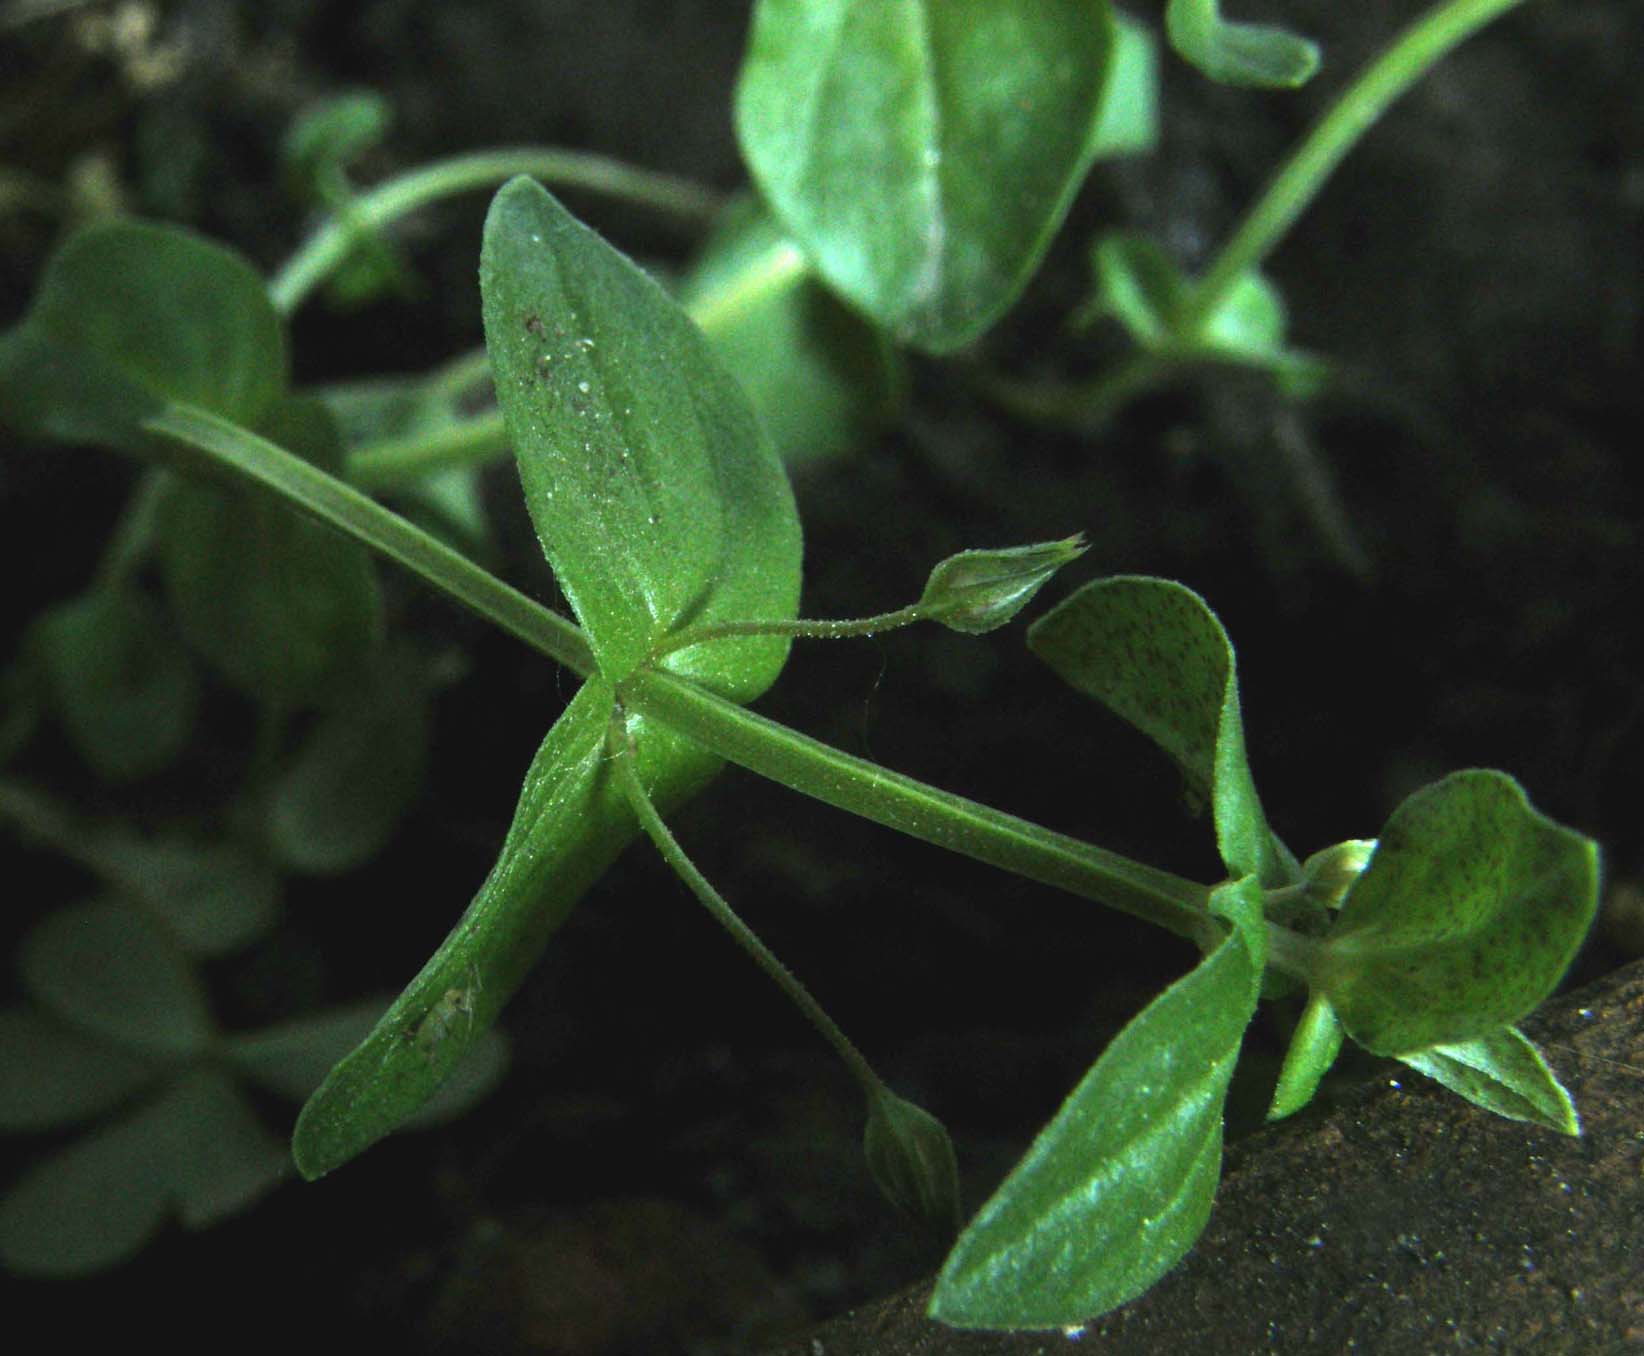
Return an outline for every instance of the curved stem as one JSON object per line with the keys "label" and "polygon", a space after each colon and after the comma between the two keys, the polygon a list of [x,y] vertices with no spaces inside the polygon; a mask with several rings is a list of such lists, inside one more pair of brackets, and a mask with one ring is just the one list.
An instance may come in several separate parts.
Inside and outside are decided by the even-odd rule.
{"label": "curved stem", "polygon": [[782,636],[798,638],[841,639],[865,637],[913,624],[925,618],[925,611],[916,603],[893,611],[857,619],[797,619],[741,620],[701,623],[666,636],[650,654],[651,663],[677,651],[705,642],[738,637],[763,636]]}
{"label": "curved stem", "polygon": [[870,1064],[798,978],[772,953],[693,863],[663,821],[639,779],[632,738],[619,703],[613,712],[610,743],[618,782],[636,817],[662,856],[714,918],[781,989],[838,1054],[858,1083],[870,1094],[885,1086]]}
{"label": "curved stem", "polygon": [[142,422],[144,428],[204,453],[219,464],[279,495],[286,501],[400,563],[464,605],[584,677],[592,675],[596,664],[582,630],[508,585],[429,534],[340,481],[276,445],[212,413],[195,407],[174,403]]}
{"label": "curved stem", "polygon": [[1318,193],[1333,170],[1393,102],[1459,43],[1522,0],[1448,0],[1411,24],[1360,75],[1317,124],[1275,176],[1196,285],[1179,323],[1179,332],[1191,336],[1219,309],[1240,277],[1260,264]]}
{"label": "curved stem", "polygon": [[756,714],[664,670],[642,669],[623,681],[622,696],[629,706],[650,715],[719,756],[797,791],[925,841],[1141,917],[1207,948],[1219,941],[1222,928],[1207,911],[1209,888],[869,763]]}
{"label": "curved stem", "polygon": [[346,220],[332,217],[307,239],[269,284],[275,308],[287,316],[355,248],[360,230],[375,230],[428,203],[471,191],[494,187],[518,174],[527,174],[549,183],[592,190],[655,207],[701,223],[710,220],[720,207],[719,195],[687,180],[630,166],[609,158],[585,152],[525,147],[472,153],[438,161],[390,179],[354,199]]}

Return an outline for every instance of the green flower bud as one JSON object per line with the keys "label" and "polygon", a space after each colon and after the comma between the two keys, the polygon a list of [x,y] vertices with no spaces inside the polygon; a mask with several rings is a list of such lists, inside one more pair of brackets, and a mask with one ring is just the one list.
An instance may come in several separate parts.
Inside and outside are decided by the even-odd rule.
{"label": "green flower bud", "polygon": [[1062,540],[1006,549],[965,551],[941,561],[931,572],[925,590],[915,607],[919,615],[965,634],[979,635],[1002,626],[1017,614],[1054,573],[1086,551],[1084,539],[1081,534]]}
{"label": "green flower bud", "polygon": [[949,1135],[938,1120],[912,1103],[893,1094],[882,1086],[869,1093],[869,1114],[863,1141],[869,1169],[882,1192],[898,1209],[957,1234],[960,1219],[956,1158]]}

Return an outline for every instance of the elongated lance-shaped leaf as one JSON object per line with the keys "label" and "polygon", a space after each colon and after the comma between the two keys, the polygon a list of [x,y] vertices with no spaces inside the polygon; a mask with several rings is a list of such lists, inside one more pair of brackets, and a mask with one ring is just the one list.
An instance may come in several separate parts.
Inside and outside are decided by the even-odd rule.
{"label": "elongated lance-shaped leaf", "polygon": [[[496,864],[458,924],[361,1044],[338,1064],[302,1110],[293,1145],[298,1168],[311,1179],[332,1171],[399,1126],[429,1098],[489,1025],[580,897],[639,830],[605,762],[605,737],[613,699],[609,688],[596,680],[586,683],[552,727],[529,769],[515,816]],[[661,728],[648,728],[640,745],[641,772],[660,809],[672,809],[709,779],[719,763]]]}
{"label": "elongated lance-shaped leaf", "polygon": [[1435,1046],[1399,1057],[1401,1061],[1475,1104],[1502,1117],[1536,1123],[1570,1136],[1581,1134],[1580,1123],[1572,1099],[1545,1061],[1539,1049],[1515,1027],[1506,1027],[1482,1038],[1456,1044]]}
{"label": "elongated lance-shaped leaf", "polygon": [[[799,523],[786,477],[745,396],[686,314],[634,265],[574,219],[539,184],[519,177],[498,192],[487,219],[481,265],[486,338],[499,402],[516,451],[527,504],[548,559],[582,623],[606,681],[619,684],[673,629],[714,620],[793,618],[797,611],[800,551]],[[684,648],[662,662],[739,700],[750,700],[773,681],[787,654],[788,640],[764,635]]]}
{"label": "elongated lance-shaped leaf", "polygon": [[1112,11],[1102,0],[763,0],[757,7],[736,100],[736,130],[753,178],[774,211],[832,286],[903,341],[931,352],[951,351],[979,335],[1025,287],[1098,149],[1135,141],[1103,101],[1117,48]]}
{"label": "elongated lance-shaped leaf", "polygon": [[1168,40],[1179,55],[1217,83],[1258,88],[1292,88],[1308,82],[1320,64],[1320,53],[1316,44],[1276,26],[1230,22],[1221,17],[1219,0],[1170,0],[1165,11]]}
{"label": "elongated lance-shaped leaf", "polygon": [[971,1223],[943,1265],[930,1305],[934,1318],[961,1327],[1036,1328],[1078,1325],[1142,1293],[1177,1263],[1204,1229],[1220,1174],[1223,1104],[1243,1034],[1256,1006],[1265,956],[1261,887],[1253,876],[1221,887],[1211,897],[1211,909],[1232,924],[1227,937],[1190,973],[1157,997],[1107,1048],[1004,1183]]}
{"label": "elongated lance-shaped leaf", "polygon": [[1087,584],[1033,624],[1028,631],[1029,647],[1071,685],[1091,696],[1143,732],[1175,760],[1193,794],[1211,804],[1222,861],[1238,876],[1254,873],[1269,887],[1294,881],[1299,868],[1268,828],[1246,758],[1233,649],[1219,620],[1199,596],[1180,584],[1158,578],[1119,576]]}
{"label": "elongated lance-shaped leaf", "polygon": [[261,276],[241,257],[182,228],[118,220],[87,226],[72,236],[50,260],[31,308],[21,325],[0,337],[0,420],[24,432],[68,442],[100,444],[139,454],[153,451],[156,441],[140,429],[141,421],[173,400],[195,405],[254,428],[285,389],[287,374],[284,335]]}
{"label": "elongated lance-shaped leaf", "polygon": [[1337,1058],[1343,1042],[1343,1030],[1328,1002],[1322,995],[1312,994],[1290,1040],[1267,1114],[1269,1120],[1282,1119],[1302,1109],[1312,1100],[1322,1079]]}
{"label": "elongated lance-shaped leaf", "polygon": [[1453,773],[1407,797],[1388,820],[1367,865],[1348,893],[1313,978],[1355,1041],[1378,1054],[1392,1055],[1483,1038],[1522,1018],[1551,993],[1573,959],[1597,910],[1597,844],[1535,811],[1514,779],[1489,769]]}

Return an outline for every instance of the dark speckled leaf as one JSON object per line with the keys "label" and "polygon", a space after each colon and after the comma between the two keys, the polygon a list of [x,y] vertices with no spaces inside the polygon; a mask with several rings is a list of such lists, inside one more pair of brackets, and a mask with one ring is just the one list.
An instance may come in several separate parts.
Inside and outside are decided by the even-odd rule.
{"label": "dark speckled leaf", "polygon": [[1394,1055],[1486,1037],[1523,1017],[1549,995],[1571,962],[1594,916],[1597,899],[1597,847],[1592,841],[1536,812],[1514,779],[1494,770],[1459,771],[1407,797],[1388,820],[1369,863],[1348,894],[1316,979],[1352,1038],[1374,1053]]}

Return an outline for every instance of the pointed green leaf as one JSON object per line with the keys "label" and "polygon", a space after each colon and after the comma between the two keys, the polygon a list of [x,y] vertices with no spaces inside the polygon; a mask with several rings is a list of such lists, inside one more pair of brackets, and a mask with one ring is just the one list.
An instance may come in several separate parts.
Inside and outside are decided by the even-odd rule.
{"label": "pointed green leaf", "polygon": [[1082,534],[1061,540],[1005,549],[964,551],[937,563],[916,606],[920,615],[963,634],[982,635],[1008,623],[1059,569],[1081,556],[1087,548]]}
{"label": "pointed green leaf", "polygon": [[758,412],[783,462],[791,465],[845,453],[889,420],[903,396],[905,374],[899,355],[884,336],[819,283],[801,251],[758,202],[748,198],[727,213],[679,290],[679,301],[701,327]]}
{"label": "pointed green leaf", "polygon": [[930,352],[952,351],[975,338],[1009,306],[1031,276],[1101,143],[1114,137],[1114,116],[1105,99],[1117,45],[1111,8],[1101,0],[826,0],[759,0],[738,89],[735,117],[743,155],[762,194],[829,284],[900,339]]}
{"label": "pointed green leaf", "polygon": [[96,588],[43,614],[31,629],[29,647],[40,667],[58,719],[77,751],[100,776],[109,781],[130,781],[162,770],[184,749],[192,731],[198,692],[196,674],[179,642],[147,598],[129,585],[117,584]]}
{"label": "pointed green leaf", "polygon": [[[613,698],[608,687],[594,680],[583,687],[548,733],[528,772],[514,819],[496,864],[459,923],[363,1041],[336,1066],[303,1108],[292,1146],[300,1171],[311,1179],[331,1172],[395,1129],[421,1108],[492,1022],[574,904],[639,830],[606,761],[606,733]],[[640,774],[663,813],[700,787],[718,766],[717,761],[650,722],[640,721]]]}
{"label": "pointed green leaf", "polygon": [[1353,1039],[1374,1053],[1392,1055],[1483,1038],[1522,1018],[1551,993],[1576,954],[1597,909],[1597,847],[1592,841],[1536,812],[1514,780],[1498,771],[1459,771],[1411,795],[1393,812],[1324,946],[1323,962],[1315,978]]}
{"label": "pointed green leaf", "polygon": [[1573,1137],[1580,1134],[1579,1118],[1569,1094],[1546,1063],[1539,1049],[1514,1027],[1506,1027],[1484,1037],[1466,1042],[1435,1046],[1399,1057],[1401,1061],[1484,1109],[1510,1119],[1532,1122]]}
{"label": "pointed green leaf", "polygon": [[35,999],[71,1025],[142,1053],[171,1058],[199,1054],[211,1041],[215,1028],[200,983],[176,942],[133,908],[115,904],[90,904],[59,910],[39,923],[22,943],[20,968],[24,984]]}
{"label": "pointed green leaf", "polygon": [[1144,1292],[1186,1254],[1208,1219],[1220,1172],[1223,1103],[1245,1029],[1255,1009],[1266,955],[1260,888],[1253,876],[1216,890],[1211,908],[1232,924],[1228,936],[1191,972],[1154,1000],[1109,1046],[957,1243],[944,1264],[931,1301],[931,1316],[957,1327],[1038,1328],[1079,1325]]}
{"label": "pointed green leaf", "polygon": [[1120,575],[1086,585],[1034,623],[1027,634],[1030,648],[1072,686],[1095,698],[1152,739],[1177,762],[1192,794],[1211,803],[1221,857],[1233,873],[1258,875],[1267,886],[1293,881],[1298,868],[1267,826],[1246,759],[1233,649],[1218,619],[1203,600],[1185,586],[1161,579]]}
{"label": "pointed green leaf", "polygon": [[[382,628],[381,602],[371,558],[362,547],[257,490],[199,479],[176,479],[162,499],[157,524],[162,571],[170,600],[188,642],[229,681],[251,696],[285,702],[312,702],[375,647]],[[317,400],[288,399],[265,418],[260,432],[323,469],[335,473],[341,470],[341,446],[332,419]]]}
{"label": "pointed green leaf", "polygon": [[1180,347],[1176,326],[1189,298],[1189,285],[1178,267],[1154,240],[1138,233],[1113,231],[1104,234],[1096,240],[1090,256],[1096,295],[1085,311],[1108,314],[1116,318],[1139,348],[1156,352]]}
{"label": "pointed green leaf", "polygon": [[951,1139],[941,1122],[924,1110],[881,1085],[869,1094],[869,1114],[864,1133],[864,1149],[870,1171],[884,1195],[899,1209],[915,1219],[931,1223],[951,1236],[960,1226],[960,1205],[957,1163]]}
{"label": "pointed green leaf", "polygon": [[1283,1119],[1302,1109],[1312,1100],[1323,1077],[1335,1062],[1343,1041],[1343,1030],[1327,1000],[1321,994],[1311,994],[1288,1047],[1267,1115],[1268,1120]]}
{"label": "pointed green leaf", "polygon": [[85,227],[72,236],[49,261],[33,304],[21,325],[0,338],[0,417],[22,432],[69,442],[102,444],[142,454],[154,448],[139,424],[172,400],[196,405],[254,427],[284,390],[286,367],[283,332],[261,276],[239,256],[184,229],[118,219]]}
{"label": "pointed green leaf", "polygon": [[1320,55],[1317,45],[1276,26],[1229,22],[1221,18],[1219,0],[1169,0],[1166,10],[1166,28],[1171,45],[1181,57],[1221,84],[1259,88],[1293,88],[1307,82],[1319,67]]}
{"label": "pointed green leaf", "polygon": [[[527,504],[546,554],[589,638],[605,680],[619,683],[675,628],[717,619],[792,619],[797,610],[800,550],[798,521],[788,482],[744,395],[683,311],[634,265],[574,219],[540,185],[520,177],[498,191],[487,220],[481,266],[486,336],[498,397],[517,455]],[[766,636],[693,646],[668,655],[663,664],[739,700],[750,700],[773,681],[787,655],[787,639]]]}
{"label": "pointed green leaf", "polygon": [[0,1129],[11,1131],[40,1130],[87,1119],[119,1104],[156,1077],[161,1065],[150,1059],[87,1035],[30,1009],[0,1010],[0,1067],[8,1071],[0,1081]]}

